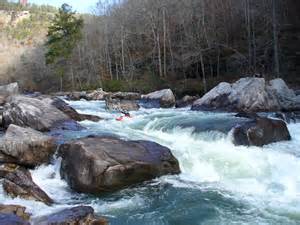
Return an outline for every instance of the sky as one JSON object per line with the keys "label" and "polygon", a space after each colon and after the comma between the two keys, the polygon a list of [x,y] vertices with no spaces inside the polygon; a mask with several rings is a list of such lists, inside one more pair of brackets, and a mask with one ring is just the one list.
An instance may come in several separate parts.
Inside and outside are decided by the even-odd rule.
{"label": "sky", "polygon": [[72,6],[74,11],[75,9],[77,12],[84,13],[90,12],[92,11],[92,7],[95,6],[98,1],[99,0],[28,0],[29,3],[41,4],[45,4],[52,5],[58,7],[59,7],[64,3],[66,3]]}

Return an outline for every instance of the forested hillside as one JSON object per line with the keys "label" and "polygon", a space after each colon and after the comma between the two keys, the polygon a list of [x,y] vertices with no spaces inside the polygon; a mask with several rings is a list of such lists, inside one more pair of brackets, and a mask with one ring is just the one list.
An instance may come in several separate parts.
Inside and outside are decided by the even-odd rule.
{"label": "forested hillside", "polygon": [[[239,77],[259,74],[267,78],[272,77],[282,77],[294,85],[299,85],[299,37],[300,29],[299,20],[300,2],[295,0],[186,0],[128,0],[115,3],[108,1],[99,1],[94,11],[95,15],[84,15],[84,24],[83,37],[74,50],[72,58],[72,78],[71,69],[66,66],[63,89],[68,90],[72,88],[71,79],[75,80],[75,89],[93,89],[99,87],[112,90],[125,90],[146,92],[159,88],[170,87],[178,94],[201,94],[220,81],[227,80],[233,80]],[[7,72],[12,80],[18,77],[24,78],[23,87],[27,89],[39,89],[43,91],[52,91],[59,90],[59,79],[55,72],[55,68],[45,65],[43,55],[44,49],[42,40],[29,52],[22,55],[23,59]],[[47,15],[46,11],[41,8],[34,15]],[[10,37],[10,43],[19,37]],[[38,37],[38,32],[34,32],[33,37]],[[42,21],[49,21],[43,17]]]}

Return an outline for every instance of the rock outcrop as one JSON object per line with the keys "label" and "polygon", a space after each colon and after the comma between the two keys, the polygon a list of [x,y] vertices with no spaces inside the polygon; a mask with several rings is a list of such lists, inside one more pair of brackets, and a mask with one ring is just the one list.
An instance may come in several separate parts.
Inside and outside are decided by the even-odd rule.
{"label": "rock outcrop", "polygon": [[5,103],[3,117],[4,124],[7,128],[11,124],[13,124],[24,127],[30,127],[36,130],[41,131],[49,131],[54,128],[58,126],[62,126],[66,122],[72,123],[76,124],[76,122],[72,120],[65,114],[52,105],[39,99],[24,96],[19,95],[15,96],[11,96],[6,104]]}
{"label": "rock outcrop", "polygon": [[291,137],[285,122],[281,120],[270,119],[268,118],[258,117],[250,121],[242,124],[233,128],[233,141],[235,145],[257,146],[261,146],[269,144],[275,142],[291,140]]}
{"label": "rock outcrop", "polygon": [[76,206],[78,207],[68,208],[70,209],[65,209],[56,213],[39,218],[35,221],[34,220],[35,224],[44,225],[76,225],[108,225],[108,223],[106,219],[97,217],[94,215],[94,211],[92,207],[86,206]]}
{"label": "rock outcrop", "polygon": [[42,190],[33,182],[30,172],[26,169],[17,165],[11,164],[3,164],[1,165],[0,166],[0,178],[3,178],[3,188],[5,192],[9,195],[13,197],[18,197],[26,199],[39,201],[43,202],[48,205],[51,205],[54,201]]}
{"label": "rock outcrop", "polygon": [[149,102],[154,102],[153,106],[156,102],[159,103],[159,107],[163,108],[167,108],[174,107],[175,105],[175,97],[171,89],[165,89],[163,90],[157,91],[150,93],[146,95],[142,95],[142,102],[146,103]]}
{"label": "rock outcrop", "polygon": [[110,92],[109,97],[113,99],[126,100],[136,101],[141,99],[141,94],[133,92],[114,92],[116,93],[111,93]]}
{"label": "rock outcrop", "polygon": [[24,128],[14,125],[10,125],[7,130],[4,136],[0,140],[0,152],[3,158],[0,157],[0,162],[11,163],[15,163],[26,166],[31,167],[37,166],[48,162],[56,150],[56,146],[55,141],[53,138],[43,134],[30,128]]}
{"label": "rock outcrop", "polygon": [[289,89],[283,80],[279,79],[275,79],[267,83],[264,78],[259,78],[249,77],[247,78],[243,78],[232,84],[224,82],[221,83],[210,91],[200,99],[194,102],[191,110],[209,110],[232,111],[256,112],[265,111],[291,111],[300,109],[300,99],[294,94],[293,90]]}
{"label": "rock outcrop", "polygon": [[117,190],[167,174],[178,174],[180,171],[178,162],[169,149],[153,142],[145,141],[126,141],[115,138],[101,137],[88,137],[62,144],[59,150],[59,155],[62,157],[61,172],[62,177],[66,180],[72,189],[79,192],[97,194],[104,192],[109,192]]}

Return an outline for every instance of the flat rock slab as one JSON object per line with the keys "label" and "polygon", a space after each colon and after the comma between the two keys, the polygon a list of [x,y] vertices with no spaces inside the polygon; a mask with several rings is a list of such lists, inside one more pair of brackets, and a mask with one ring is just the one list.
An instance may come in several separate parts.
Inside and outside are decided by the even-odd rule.
{"label": "flat rock slab", "polygon": [[62,157],[61,172],[62,177],[67,181],[72,189],[79,192],[96,194],[118,190],[126,187],[164,175],[171,174],[176,174],[180,173],[179,164],[176,158],[174,157],[169,149],[153,142],[145,141],[126,141],[110,137],[89,137],[80,139],[61,145],[58,154]]}

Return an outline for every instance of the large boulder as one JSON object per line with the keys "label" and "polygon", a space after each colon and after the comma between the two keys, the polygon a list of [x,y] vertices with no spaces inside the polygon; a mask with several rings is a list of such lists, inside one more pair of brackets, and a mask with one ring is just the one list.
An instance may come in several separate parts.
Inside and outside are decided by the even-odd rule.
{"label": "large boulder", "polygon": [[123,100],[107,98],[105,101],[106,103],[106,108],[111,111],[136,111],[140,108],[137,102],[135,101],[127,100]]}
{"label": "large boulder", "polygon": [[49,162],[50,158],[55,153],[56,147],[55,140],[51,137],[30,128],[24,128],[14,125],[10,125],[7,130],[4,136],[0,140],[0,152],[5,156],[9,156],[0,161],[9,163],[13,162],[22,165],[32,167],[40,165]]}
{"label": "large boulder", "polygon": [[291,137],[285,122],[281,120],[266,118],[261,117],[257,117],[251,121],[246,122],[233,128],[233,141],[235,145],[257,146],[261,146],[276,142],[282,141],[291,140]]}
{"label": "large boulder", "polygon": [[288,88],[283,80],[277,79],[271,81],[267,83],[264,78],[246,77],[248,78],[243,78],[232,84],[224,82],[221,83],[198,100],[193,103],[192,110],[210,110],[233,111],[255,112],[264,111],[289,111],[297,109],[300,105],[300,99],[298,100],[292,90]]}
{"label": "large boulder", "polygon": [[62,145],[59,150],[59,154],[62,158],[61,169],[61,176],[67,181],[71,188],[79,192],[98,194],[104,192],[109,192],[120,189],[167,174],[178,174],[180,171],[178,162],[169,149],[153,142],[145,141],[126,141],[115,138],[103,137],[88,137],[69,142]]}
{"label": "large boulder", "polygon": [[26,212],[26,208],[22,206],[16,205],[4,205],[0,204],[0,214],[13,214],[21,218],[26,221],[28,221],[29,220],[31,215],[30,214]]}
{"label": "large boulder", "polygon": [[52,205],[53,201],[48,195],[33,182],[30,172],[26,169],[17,165],[11,164],[4,164],[0,165],[0,178],[3,178],[3,188],[5,192],[9,195],[13,197],[18,197],[31,200],[40,201],[48,205]]}
{"label": "large boulder", "polygon": [[54,106],[72,119],[76,121],[80,121],[89,120],[96,122],[100,121],[101,119],[100,117],[93,115],[81,114],[79,113],[67,103],[63,100],[57,97],[50,97],[44,96],[40,98],[45,102]]}
{"label": "large boulder", "polygon": [[30,127],[36,130],[43,131],[49,131],[54,128],[58,126],[62,126],[66,122],[71,122],[76,124],[76,122],[71,120],[68,116],[58,109],[52,105],[42,100],[34,98],[19,95],[10,97],[4,108],[3,118],[5,126],[7,127],[11,124],[13,124],[24,127]]}
{"label": "large boulder", "polygon": [[18,83],[11,83],[11,84],[0,86],[0,95],[4,96],[8,96],[15,95],[19,94],[19,88]]}
{"label": "large boulder", "polygon": [[3,225],[30,225],[30,223],[29,222],[24,220],[20,217],[12,213],[0,213],[0,224]]}
{"label": "large boulder", "polygon": [[191,96],[187,95],[185,96],[181,99],[176,101],[175,107],[178,108],[182,108],[187,107],[192,105],[194,101],[195,101],[199,98],[196,96]]}
{"label": "large boulder", "polygon": [[171,89],[165,89],[163,90],[157,91],[150,93],[146,95],[142,95],[142,100],[147,103],[148,102],[158,102],[160,107],[163,108],[169,108],[175,106],[175,97]]}
{"label": "large boulder", "polygon": [[108,225],[108,221],[103,218],[98,218],[94,215],[94,211],[92,207],[86,206],[78,206],[73,208],[65,209],[56,213],[49,215],[36,219],[35,224],[44,225],[96,225]]}

